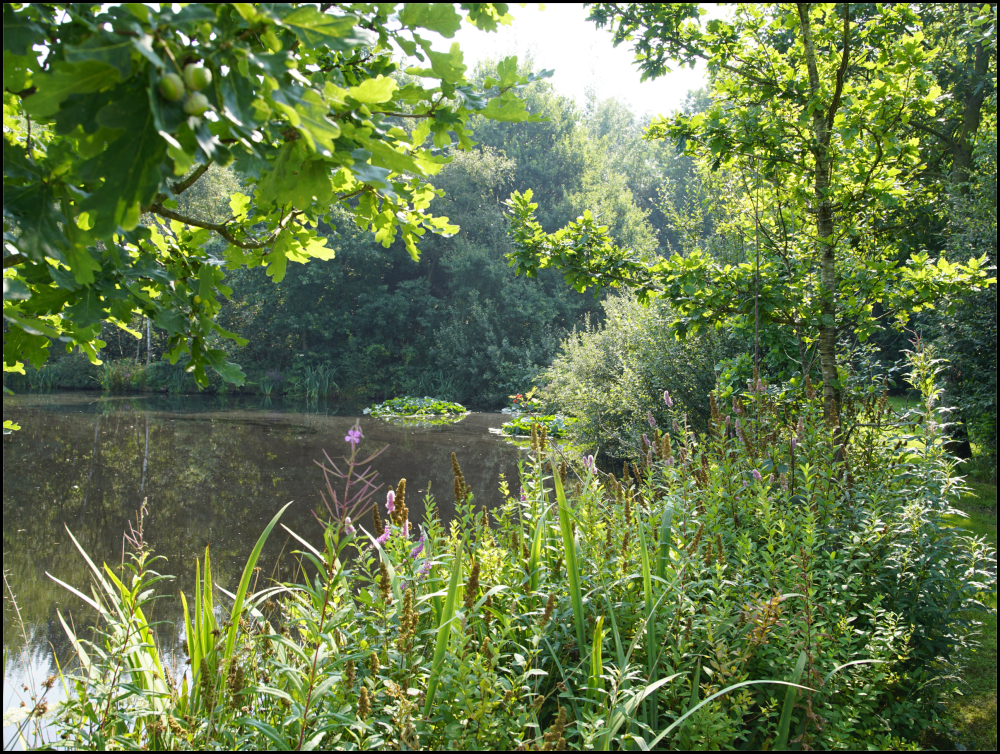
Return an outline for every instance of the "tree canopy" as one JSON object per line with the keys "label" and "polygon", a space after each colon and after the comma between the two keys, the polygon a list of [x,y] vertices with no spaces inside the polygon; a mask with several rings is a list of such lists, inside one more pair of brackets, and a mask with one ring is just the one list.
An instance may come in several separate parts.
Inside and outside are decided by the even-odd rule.
{"label": "tree canopy", "polygon": [[757,257],[733,266],[697,249],[650,263],[608,241],[605,228],[590,214],[550,235],[535,220],[531,195],[514,194],[509,202],[519,251],[510,258],[517,270],[530,275],[545,267],[558,267],[576,289],[626,284],[644,298],[660,294],[671,298],[683,316],[675,325],[679,334],[746,316],[796,332],[802,349],[815,343],[821,366],[828,412],[835,413],[841,381],[836,353],[838,337],[849,332],[864,340],[891,314],[903,326],[911,315],[953,291],[988,284],[983,256],[958,265],[920,250],[903,262],[899,241],[903,234],[885,227],[884,216],[922,197],[920,139],[910,123],[933,123],[945,98],[936,81],[934,63],[938,49],[925,43],[921,20],[910,5],[865,6],[806,4],[739,5],[730,20],[704,20],[697,4],[594,4],[590,19],[613,30],[615,43],[633,42],[644,79],[663,75],[671,65],[706,61],[712,82],[712,103],[706,112],[662,117],[647,129],[647,139],[673,139],[711,170],[730,170],[744,182],[735,232]]}
{"label": "tree canopy", "polygon": [[[453,234],[458,228],[427,210],[438,191],[429,180],[449,161],[448,150],[471,148],[469,117],[513,122],[532,120],[516,92],[537,77],[519,72],[516,58],[507,58],[479,83],[470,82],[457,42],[446,53],[432,48],[429,32],[451,39],[465,20],[488,32],[511,20],[505,4],[377,4],[187,4],[175,12],[172,5],[4,4],[4,370],[22,371],[24,361],[41,366],[53,339],[81,349],[97,362],[103,320],[125,328],[137,312],[169,334],[168,356],[173,364],[187,353],[189,371],[205,385],[209,366],[230,382],[241,383],[244,375],[219,346],[220,337],[245,342],[219,325],[220,296],[228,297],[223,268],[263,267],[276,282],[284,276],[288,263],[330,258],[334,251],[316,231],[321,222],[332,226],[339,207],[387,248],[398,236],[415,259],[424,233]],[[178,198],[204,177],[211,164],[235,166],[252,190],[230,196],[228,220],[181,213]],[[414,64],[400,71],[392,52],[400,51]],[[222,253],[209,254],[206,243],[221,238]]]}

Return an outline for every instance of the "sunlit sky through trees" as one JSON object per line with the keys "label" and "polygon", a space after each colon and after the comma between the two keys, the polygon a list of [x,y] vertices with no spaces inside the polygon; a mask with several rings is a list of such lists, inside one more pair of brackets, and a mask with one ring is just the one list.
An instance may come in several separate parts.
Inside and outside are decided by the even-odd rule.
{"label": "sunlit sky through trees", "polygon": [[[585,104],[588,90],[593,89],[599,99],[614,97],[627,103],[635,113],[667,114],[679,107],[688,91],[703,86],[706,82],[704,65],[699,65],[696,69],[680,68],[657,80],[640,83],[640,73],[633,63],[633,52],[628,44],[613,48],[609,31],[587,21],[588,12],[579,2],[541,6],[533,4],[523,7],[512,3],[509,13],[515,18],[513,24],[499,29],[497,33],[484,33],[466,23],[456,36],[470,70],[481,60],[515,54],[522,60],[527,54],[534,59],[534,70],[554,69],[554,76],[550,80],[559,92],[575,98],[580,105]],[[710,8],[709,15],[722,14],[720,10]],[[446,40],[441,40],[444,50]]]}

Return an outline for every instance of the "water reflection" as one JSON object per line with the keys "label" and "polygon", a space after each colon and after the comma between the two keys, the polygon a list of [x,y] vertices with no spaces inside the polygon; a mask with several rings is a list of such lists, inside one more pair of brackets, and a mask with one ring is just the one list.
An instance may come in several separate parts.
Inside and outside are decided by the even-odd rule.
{"label": "water reflection", "polygon": [[[210,544],[216,583],[233,591],[253,544],[268,521],[285,502],[295,500],[281,521],[309,541],[319,541],[321,530],[312,513],[319,504],[323,475],[315,464],[326,449],[334,458],[348,450],[343,438],[361,411],[350,407],[301,402],[293,406],[275,398],[265,406],[231,397],[224,406],[216,399],[187,396],[141,398],[100,397],[93,393],[4,396],[4,418],[17,421],[23,430],[3,438],[3,570],[17,598],[27,644],[7,593],[3,605],[3,647],[8,659],[3,708],[8,710],[13,686],[19,687],[30,667],[37,683],[54,670],[49,645],[63,661],[72,655],[55,610],[71,613],[78,629],[93,619],[90,609],[45,576],[46,571],[77,588],[90,583],[85,564],[66,534],[67,525],[96,563],[120,564],[123,556],[122,534],[144,498],[148,500],[145,533],[156,553],[169,559],[158,570],[178,577],[161,591],[172,596],[157,602],[150,619],[179,623],[178,588],[193,594],[194,557]],[[502,424],[503,414],[472,414],[451,426],[403,427],[362,416],[364,439],[358,449],[366,455],[388,443],[390,448],[374,462],[379,482],[393,484],[406,477],[411,521],[423,521],[425,492],[430,484],[443,519],[451,519],[454,504],[450,454],[456,452],[478,502],[490,507],[499,503],[498,474],[514,479],[519,451],[487,431]],[[297,547],[284,531],[275,529],[261,557],[262,577],[290,579],[296,562],[287,553]],[[177,631],[161,629],[159,639],[166,655],[178,657]],[[370,516],[360,523],[371,530]]]}

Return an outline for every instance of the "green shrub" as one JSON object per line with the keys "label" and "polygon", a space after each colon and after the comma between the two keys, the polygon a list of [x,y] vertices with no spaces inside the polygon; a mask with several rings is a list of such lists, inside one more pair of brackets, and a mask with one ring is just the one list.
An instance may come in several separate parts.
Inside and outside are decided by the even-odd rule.
{"label": "green shrub", "polygon": [[[344,474],[328,469],[323,542],[299,541],[310,575],[303,582],[274,584],[253,595],[238,592],[229,622],[216,626],[209,556],[199,572],[186,633],[192,676],[178,683],[161,663],[142,613],[152,596],[148,546],[140,544],[129,584],[98,584],[96,601],[76,593],[99,610],[106,624],[93,645],[71,634],[82,666],[72,677],[75,693],[58,709],[52,729],[71,747],[468,749],[589,748],[912,748],[921,737],[949,727],[942,704],[957,688],[955,658],[975,638],[962,610],[977,609],[996,586],[992,551],[983,540],[961,536],[943,523],[960,486],[943,451],[931,360],[917,358],[911,383],[923,387],[922,419],[915,449],[887,434],[885,400],[874,396],[844,408],[844,427],[826,425],[818,399],[756,385],[750,394],[711,408],[707,431],[696,436],[675,411],[677,431],[652,431],[644,455],[618,478],[598,472],[591,456],[576,464],[537,440],[513,495],[502,481],[505,503],[491,515],[477,507],[454,455],[456,518],[444,528],[429,495],[420,532],[409,523],[403,481],[371,520],[362,504],[349,511],[337,505],[374,490],[372,473],[361,479],[353,470],[360,427],[351,430]],[[248,583],[260,543],[243,573]]]}
{"label": "green shrub", "polygon": [[550,367],[539,376],[538,382],[544,385],[541,397],[548,408],[581,419],[574,427],[574,437],[579,443],[597,448],[611,457],[637,459],[641,454],[641,435],[650,431],[650,420],[663,427],[669,413],[661,395],[666,389],[696,428],[705,429],[710,416],[707,394],[716,386],[714,367],[735,347],[720,334],[708,333],[679,342],[667,329],[673,315],[668,304],[662,300],[644,308],[628,295],[609,297],[603,304],[607,315],[605,325],[575,331],[563,341],[561,351]]}

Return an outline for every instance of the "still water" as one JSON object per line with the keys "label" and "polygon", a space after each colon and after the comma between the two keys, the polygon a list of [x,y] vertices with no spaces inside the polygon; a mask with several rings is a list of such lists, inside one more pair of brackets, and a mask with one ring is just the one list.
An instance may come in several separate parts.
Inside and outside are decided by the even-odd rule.
{"label": "still water", "polygon": [[[280,521],[308,541],[320,543],[322,531],[312,512],[322,504],[323,473],[315,463],[326,451],[335,461],[349,449],[343,438],[359,416],[364,439],[358,449],[366,455],[388,444],[389,448],[371,464],[385,486],[376,496],[384,507],[386,488],[406,477],[411,522],[423,522],[424,496],[429,486],[445,522],[455,509],[450,454],[455,451],[478,504],[492,507],[499,503],[498,478],[502,472],[515,488],[519,450],[488,431],[504,422],[503,414],[473,413],[450,426],[404,427],[361,415],[359,409],[334,405],[230,400],[194,396],[112,397],[91,393],[52,393],[3,397],[3,417],[18,422],[23,429],[3,438],[3,573],[17,601],[18,616],[6,584],[3,597],[4,711],[28,696],[20,684],[37,684],[54,672],[53,651],[63,664],[71,659],[71,648],[57,617],[58,609],[81,629],[93,623],[92,609],[47,577],[46,572],[86,592],[90,582],[88,568],[65,531],[69,529],[96,563],[121,564],[124,532],[146,498],[145,538],[157,554],[167,557],[156,569],[178,577],[162,586],[150,620],[167,622],[157,631],[161,649],[176,667],[181,662],[179,589],[193,595],[195,557],[210,545],[215,583],[233,592],[255,540],[281,505],[294,501]],[[280,527],[273,531],[259,561],[263,576],[280,580],[293,579],[295,541]],[[371,530],[369,515],[360,523]]]}

